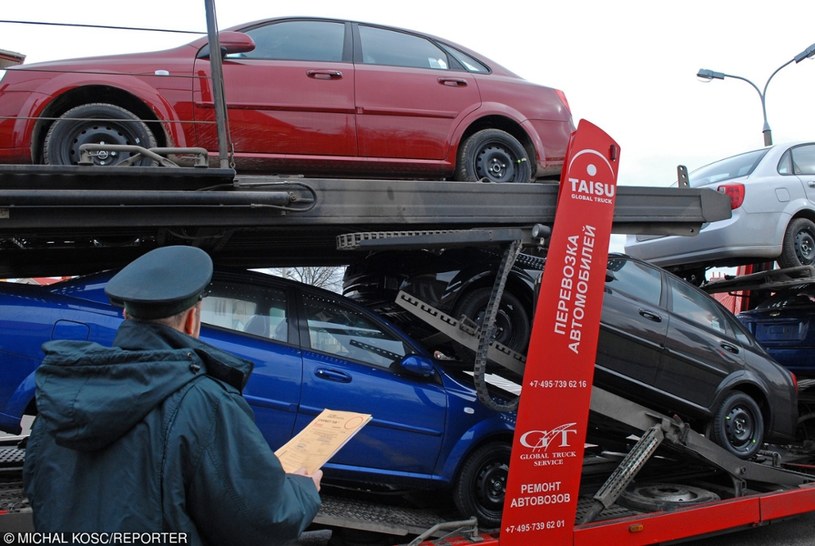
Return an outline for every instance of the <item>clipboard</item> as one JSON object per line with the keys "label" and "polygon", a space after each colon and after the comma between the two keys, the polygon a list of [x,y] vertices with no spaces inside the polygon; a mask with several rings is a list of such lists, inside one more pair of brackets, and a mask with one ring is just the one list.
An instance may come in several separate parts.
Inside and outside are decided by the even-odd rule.
{"label": "clipboard", "polygon": [[286,472],[293,472],[304,467],[310,474],[322,466],[371,420],[372,416],[368,414],[337,410],[325,409],[310,422],[304,429],[275,452]]}

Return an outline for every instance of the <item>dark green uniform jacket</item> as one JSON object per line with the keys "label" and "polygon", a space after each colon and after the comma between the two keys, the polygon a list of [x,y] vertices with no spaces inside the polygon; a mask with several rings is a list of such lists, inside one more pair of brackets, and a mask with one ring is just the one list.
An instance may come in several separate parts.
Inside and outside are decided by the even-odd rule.
{"label": "dark green uniform jacket", "polygon": [[267,546],[293,540],[311,522],[321,503],[311,478],[286,474],[254,423],[252,412],[241,393],[253,365],[161,324],[126,320],[120,327],[112,349],[91,342],[53,341],[43,345],[46,357],[36,373],[38,414],[27,446],[24,471],[25,489],[33,507],[35,528],[41,532],[184,532],[187,544]]}

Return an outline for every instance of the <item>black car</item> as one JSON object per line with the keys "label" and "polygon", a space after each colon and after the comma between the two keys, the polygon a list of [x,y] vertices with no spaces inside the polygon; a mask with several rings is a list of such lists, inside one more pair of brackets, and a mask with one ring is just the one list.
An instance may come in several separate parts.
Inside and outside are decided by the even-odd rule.
{"label": "black car", "polygon": [[[797,386],[795,376],[776,362],[733,315],[717,301],[693,285],[654,265],[618,253],[609,256],[595,376],[596,385],[665,413],[678,415],[734,454],[746,459],[756,454],[765,441],[782,442],[794,439],[797,419]],[[456,318],[464,314],[476,322],[486,306],[501,254],[473,249],[372,254],[346,269],[343,293],[390,316],[418,337],[424,333],[411,317],[397,311],[393,301],[398,290],[404,290]],[[536,283],[541,274],[543,259],[526,256],[510,273],[498,318],[498,340],[519,351],[527,344],[533,315]]]}
{"label": "black car", "polygon": [[[397,292],[402,289],[456,318],[465,316],[478,321],[489,300],[501,254],[491,249],[463,247],[436,252],[423,250],[373,253],[346,268],[343,283],[343,294],[376,310],[381,314],[406,327],[416,336],[433,335],[432,331],[413,321],[410,315],[394,303]],[[514,350],[524,353],[531,333],[531,318],[534,312],[534,286],[543,266],[543,258],[522,254],[514,264],[497,314],[495,340]]]}

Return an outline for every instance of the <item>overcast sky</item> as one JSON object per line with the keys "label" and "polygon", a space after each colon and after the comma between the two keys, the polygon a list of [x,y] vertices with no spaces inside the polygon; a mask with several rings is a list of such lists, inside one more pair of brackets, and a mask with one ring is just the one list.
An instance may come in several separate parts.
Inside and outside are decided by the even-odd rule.
{"label": "overcast sky", "polygon": [[[397,26],[445,37],[481,53],[531,81],[562,89],[570,102],[576,123],[583,118],[601,127],[621,145],[620,185],[669,185],[675,180],[676,164],[684,164],[691,170],[716,159],[763,146],[761,101],[758,93],[747,83],[733,78],[701,84],[694,75],[702,67],[750,79],[762,90],[773,71],[815,42],[814,9],[808,2],[787,0],[765,1],[686,0],[682,2],[574,0],[433,1],[415,0],[403,3],[361,0],[299,2],[295,9],[288,3],[251,0],[214,0],[219,28],[268,17],[302,15],[338,17]],[[205,0],[143,0],[136,2],[77,0],[5,1],[0,19],[158,28],[206,32]],[[27,54],[27,62],[100,54],[161,49],[193,40],[195,35],[48,27],[0,23],[0,48]],[[809,60],[783,68],[771,81],[766,96],[767,114],[775,142],[815,138],[815,109],[811,95],[815,85],[815,61]]]}

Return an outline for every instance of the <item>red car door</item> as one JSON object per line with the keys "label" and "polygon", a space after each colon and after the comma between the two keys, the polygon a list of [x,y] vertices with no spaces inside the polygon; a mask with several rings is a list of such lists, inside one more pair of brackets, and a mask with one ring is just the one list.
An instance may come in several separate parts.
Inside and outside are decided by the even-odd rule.
{"label": "red car door", "polygon": [[[258,159],[275,159],[269,156],[356,156],[354,118],[354,65],[350,62],[343,62],[346,24],[333,21],[287,20],[262,25],[244,31],[255,40],[256,48],[250,52],[226,56],[223,63],[225,94],[227,104],[229,129],[236,155]],[[197,124],[198,144],[212,150],[217,149],[217,132],[214,123],[214,105],[210,76],[209,59],[197,59],[195,66],[194,91],[194,107]]]}
{"label": "red car door", "polygon": [[359,24],[359,52],[356,58],[356,97],[359,156],[366,157],[441,160],[447,157],[450,145],[450,136],[462,116],[480,106],[480,97],[474,75],[462,70],[450,70],[451,62],[446,52],[426,38],[408,33]]}

